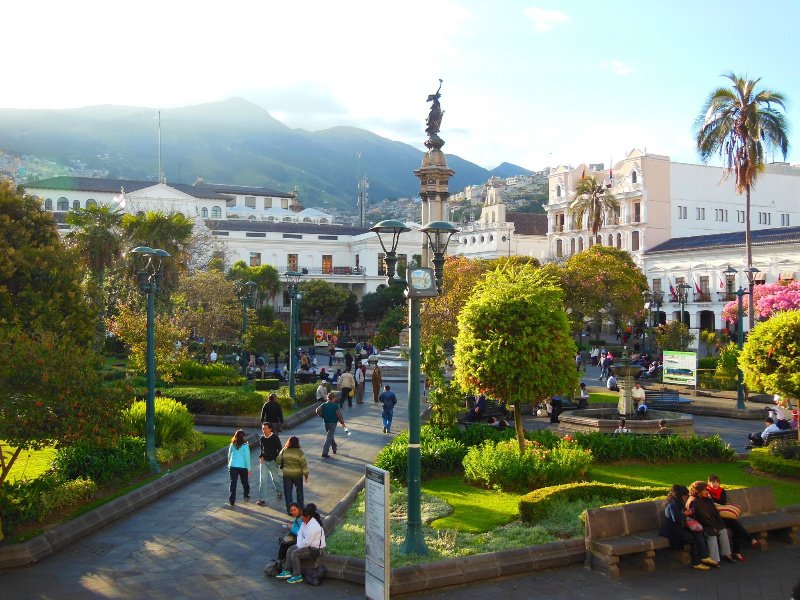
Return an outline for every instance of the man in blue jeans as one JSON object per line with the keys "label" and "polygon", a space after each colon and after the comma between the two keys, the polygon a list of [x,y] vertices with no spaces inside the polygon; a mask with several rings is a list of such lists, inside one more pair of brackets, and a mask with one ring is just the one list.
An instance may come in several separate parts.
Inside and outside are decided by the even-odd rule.
{"label": "man in blue jeans", "polygon": [[397,402],[396,395],[390,389],[390,385],[385,385],[384,390],[379,397],[379,401],[383,407],[382,413],[383,427],[383,433],[390,433],[391,425],[393,418],[393,409]]}
{"label": "man in blue jeans", "polygon": [[345,424],[343,417],[335,392],[330,392],[325,403],[321,404],[315,411],[317,415],[323,419],[324,425],[327,435],[323,448],[321,457],[330,459],[329,450],[332,449],[334,455],[337,451],[337,445],[335,441],[335,430],[338,422],[345,428]]}

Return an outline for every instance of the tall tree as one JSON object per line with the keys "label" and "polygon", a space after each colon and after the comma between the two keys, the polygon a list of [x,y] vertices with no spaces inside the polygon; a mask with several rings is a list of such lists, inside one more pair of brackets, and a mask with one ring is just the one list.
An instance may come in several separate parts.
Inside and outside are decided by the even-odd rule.
{"label": "tall tree", "polygon": [[262,265],[253,267],[247,266],[243,259],[235,263],[228,272],[228,278],[241,283],[249,281],[253,281],[257,286],[256,290],[257,296],[255,300],[255,305],[258,309],[266,305],[266,302],[274,297],[280,289],[281,284],[280,275],[273,265]]}
{"label": "tall tree", "polygon": [[[765,165],[765,153],[777,148],[785,159],[789,149],[788,134],[789,125],[784,113],[785,109],[783,94],[765,89],[757,89],[760,79],[751,80],[732,73],[725,75],[731,82],[731,87],[720,87],[712,91],[696,121],[696,143],[701,160],[706,161],[718,154],[723,162],[726,176],[734,174],[737,193],[745,195],[745,242],[747,267],[752,268],[751,230],[750,225],[751,190]],[[751,330],[755,321],[752,311],[749,316]]]}
{"label": "tall tree", "polygon": [[105,324],[106,295],[104,291],[105,273],[115,265],[122,252],[123,240],[120,226],[122,214],[115,206],[100,204],[67,212],[65,219],[72,229],[65,236],[68,243],[75,246],[81,254],[92,280],[92,301],[95,307],[96,321],[96,329],[95,349],[102,349],[106,331]]}
{"label": "tall tree", "polygon": [[458,317],[459,331],[455,347],[456,380],[464,391],[478,390],[515,406],[515,424],[520,451],[524,451],[525,444],[520,404],[540,401],[552,395],[573,393],[579,383],[572,358],[575,350],[563,301],[563,294],[555,279],[529,265],[520,268],[506,267],[488,273],[477,286]]}
{"label": "tall tree", "polygon": [[302,317],[311,320],[314,328],[321,328],[327,325],[336,325],[335,321],[347,306],[349,294],[348,290],[332,285],[324,280],[312,279],[300,283],[299,288],[301,297],[300,304],[300,313]]}
{"label": "tall tree", "polygon": [[194,330],[196,336],[201,336],[212,343],[234,341],[238,338],[242,324],[242,307],[237,297],[235,284],[218,271],[199,271],[191,275],[182,277],[173,299],[177,321],[186,332]]}
{"label": "tall tree", "polygon": [[584,216],[588,214],[588,228],[591,234],[595,236],[605,220],[605,215],[618,206],[618,202],[601,181],[593,176],[582,176],[576,184],[576,189],[568,209],[570,215],[576,223],[581,224]]}

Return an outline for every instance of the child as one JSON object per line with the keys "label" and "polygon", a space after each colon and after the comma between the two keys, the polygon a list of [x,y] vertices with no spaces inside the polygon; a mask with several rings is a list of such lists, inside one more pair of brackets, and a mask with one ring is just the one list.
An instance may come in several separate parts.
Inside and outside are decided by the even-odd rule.
{"label": "child", "polygon": [[[727,518],[723,518],[725,525],[731,530],[731,534],[732,557],[740,562],[746,560],[740,552],[740,542],[747,539],[753,548],[761,544],[756,538],[750,535],[737,519]],[[722,487],[719,477],[712,473],[708,478],[708,485],[707,489],[712,501],[717,505],[728,505],[726,490]]]}

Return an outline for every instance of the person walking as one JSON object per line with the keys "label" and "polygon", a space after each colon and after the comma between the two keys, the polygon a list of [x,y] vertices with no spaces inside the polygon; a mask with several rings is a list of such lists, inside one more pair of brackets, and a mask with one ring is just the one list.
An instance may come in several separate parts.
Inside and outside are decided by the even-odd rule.
{"label": "person walking", "polygon": [[352,368],[354,359],[353,355],[350,351],[349,349],[348,349],[345,354],[345,370],[349,372]]}
{"label": "person walking", "polygon": [[276,462],[277,457],[281,450],[281,443],[279,437],[273,431],[273,425],[269,422],[262,422],[262,435],[259,440],[260,444],[259,465],[259,499],[256,504],[263,507],[266,503],[266,497],[267,475],[278,498],[282,498],[282,492],[278,486],[278,482],[279,468]]}
{"label": "person walking", "polygon": [[397,402],[396,394],[390,390],[390,386],[388,384],[384,386],[384,391],[380,396],[380,402],[383,407],[382,413],[383,427],[383,433],[390,433],[393,416],[393,409]]}
{"label": "person walking", "polygon": [[236,498],[237,480],[241,480],[244,498],[249,499],[250,488],[248,476],[251,469],[250,450],[249,444],[245,441],[246,433],[241,429],[236,431],[231,440],[228,451],[228,463],[230,479],[229,497],[228,501],[231,506],[235,505]]}
{"label": "person walking", "polygon": [[365,391],[366,373],[366,366],[362,364],[361,366],[356,369],[355,374],[355,382],[356,386],[355,390],[355,396],[357,404],[363,404],[363,399]]}
{"label": "person walking", "polygon": [[337,454],[337,445],[335,439],[335,430],[338,422],[344,427],[346,427],[340,407],[336,400],[336,393],[331,391],[328,395],[327,402],[317,407],[316,414],[323,419],[325,429],[327,434],[321,457],[330,459],[329,450],[333,450],[333,454]]}
{"label": "person walking", "polygon": [[349,407],[352,408],[352,397],[351,392],[354,392],[355,384],[355,380],[348,368],[341,376],[339,380],[338,386],[341,393],[340,405],[343,409],[345,401],[347,402]]}
{"label": "person walking", "polygon": [[291,515],[290,506],[293,501],[293,489],[296,490],[297,502],[300,506],[304,506],[304,499],[303,484],[308,482],[309,471],[305,455],[300,446],[300,442],[298,436],[291,436],[277,457],[276,462],[283,472],[283,492],[287,513]]}
{"label": "person walking", "polygon": [[272,424],[273,430],[282,431],[284,420],[282,409],[280,405],[277,401],[277,396],[275,393],[271,393],[268,398],[268,400],[262,407],[260,419],[262,423],[268,422]]}
{"label": "person walking", "polygon": [[381,392],[382,374],[380,368],[376,365],[373,370],[371,377],[374,403],[379,403],[379,396]]}

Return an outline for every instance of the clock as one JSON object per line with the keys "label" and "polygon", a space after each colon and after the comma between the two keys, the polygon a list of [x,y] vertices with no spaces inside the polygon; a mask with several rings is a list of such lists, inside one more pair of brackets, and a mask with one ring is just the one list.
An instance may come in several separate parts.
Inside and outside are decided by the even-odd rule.
{"label": "clock", "polygon": [[437,297],[438,293],[432,268],[420,267],[414,267],[407,270],[408,287],[407,289],[409,297],[414,298]]}

